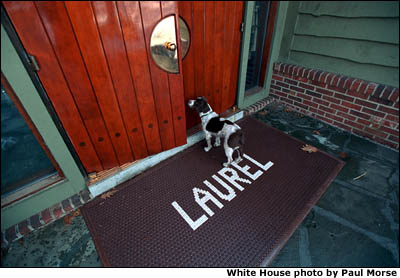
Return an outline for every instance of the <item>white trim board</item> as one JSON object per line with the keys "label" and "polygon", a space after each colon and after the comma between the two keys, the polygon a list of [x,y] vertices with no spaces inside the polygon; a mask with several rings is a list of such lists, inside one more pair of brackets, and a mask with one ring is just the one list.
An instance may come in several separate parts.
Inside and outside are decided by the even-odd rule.
{"label": "white trim board", "polygon": [[[169,158],[197,143],[205,138],[204,133],[201,131],[187,138],[187,144],[179,147],[150,156],[141,160],[127,168],[88,187],[90,193],[93,198],[132,178],[163,161],[164,160]],[[227,118],[229,121],[235,122],[243,118],[244,114],[242,110],[239,112],[234,114]]]}

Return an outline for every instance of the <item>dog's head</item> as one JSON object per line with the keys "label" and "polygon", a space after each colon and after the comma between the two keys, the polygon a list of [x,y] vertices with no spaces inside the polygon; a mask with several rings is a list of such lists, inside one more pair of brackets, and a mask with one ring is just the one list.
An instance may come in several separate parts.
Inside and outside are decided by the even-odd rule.
{"label": "dog's head", "polygon": [[199,113],[206,113],[210,111],[211,110],[207,102],[207,99],[204,97],[199,97],[194,100],[189,100],[188,102],[188,106],[193,109],[197,111]]}

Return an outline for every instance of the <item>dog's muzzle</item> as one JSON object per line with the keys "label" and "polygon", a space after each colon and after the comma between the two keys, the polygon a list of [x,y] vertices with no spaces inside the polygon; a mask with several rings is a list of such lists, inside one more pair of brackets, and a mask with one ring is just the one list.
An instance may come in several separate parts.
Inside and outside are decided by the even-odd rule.
{"label": "dog's muzzle", "polygon": [[191,107],[193,106],[195,101],[193,100],[189,100],[188,102],[188,106]]}

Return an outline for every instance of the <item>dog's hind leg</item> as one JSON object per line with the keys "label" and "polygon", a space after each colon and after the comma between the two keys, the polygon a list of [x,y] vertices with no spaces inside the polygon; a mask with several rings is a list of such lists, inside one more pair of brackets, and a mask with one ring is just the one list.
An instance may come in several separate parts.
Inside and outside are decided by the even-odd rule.
{"label": "dog's hind leg", "polygon": [[215,147],[219,147],[221,145],[221,141],[220,138],[221,140],[221,135],[219,134],[217,134],[216,137],[214,145]]}
{"label": "dog's hind leg", "polygon": [[225,153],[228,160],[226,163],[223,163],[223,167],[229,167],[230,165],[233,161],[232,154],[233,156],[233,149],[228,147],[227,149],[225,146],[224,150],[225,148]]}

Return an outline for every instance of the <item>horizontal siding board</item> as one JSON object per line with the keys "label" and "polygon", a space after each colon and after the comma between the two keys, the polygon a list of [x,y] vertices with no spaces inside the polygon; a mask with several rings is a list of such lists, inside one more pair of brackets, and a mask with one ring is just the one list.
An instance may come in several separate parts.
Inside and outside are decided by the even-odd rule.
{"label": "horizontal siding board", "polygon": [[290,55],[290,60],[289,62],[307,67],[323,70],[351,77],[358,78],[381,83],[393,86],[398,87],[399,78],[398,75],[398,68],[390,68],[382,66],[372,66],[369,64],[362,64],[356,63],[346,60],[335,58],[314,54],[292,51]]}
{"label": "horizontal siding board", "polygon": [[301,13],[311,14],[315,16],[326,15],[336,16],[341,17],[398,17],[399,13],[399,3],[396,1],[302,1],[299,11]]}
{"label": "horizontal siding board", "polygon": [[366,64],[381,65],[389,67],[399,67],[398,52],[398,46],[390,44],[384,44],[376,42],[355,40],[339,38],[333,38],[319,37],[299,35],[295,35],[291,49],[293,50],[329,56],[343,59],[358,63]]}
{"label": "horizontal siding board", "polygon": [[328,37],[333,37],[353,39],[368,40],[387,43],[398,44],[399,40],[399,22],[398,18],[342,18],[327,16],[321,16],[317,17],[305,14],[299,14],[298,19],[294,33],[300,35],[310,35]]}

